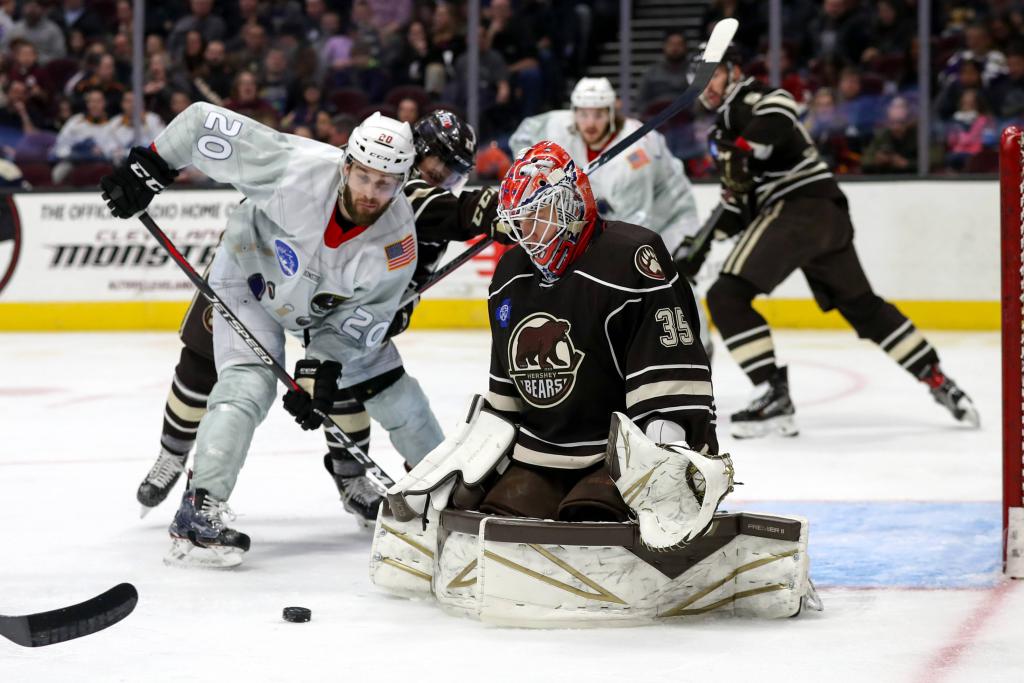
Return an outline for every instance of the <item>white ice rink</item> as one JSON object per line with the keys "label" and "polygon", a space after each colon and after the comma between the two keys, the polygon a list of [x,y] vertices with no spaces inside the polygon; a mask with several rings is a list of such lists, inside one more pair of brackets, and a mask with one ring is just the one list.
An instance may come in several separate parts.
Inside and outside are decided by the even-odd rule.
{"label": "white ice rink", "polygon": [[[166,528],[182,490],[140,522],[134,491],[157,453],[162,408],[179,348],[175,334],[0,334],[0,614],[37,612],[80,601],[124,580],[135,584],[141,596],[136,611],[123,622],[98,634],[46,648],[25,649],[0,638],[0,681],[404,681],[618,681],[907,681],[1024,681],[1024,584],[1002,581],[998,572],[1000,471],[999,350],[995,334],[931,333],[948,373],[970,392],[982,413],[982,431],[962,429],[878,349],[845,332],[782,332],[775,337],[781,359],[789,361],[801,435],[795,439],[736,443],[727,436],[727,415],[747,401],[750,386],[723,352],[714,366],[722,445],[733,454],[740,486],[723,507],[802,514],[810,518],[812,572],[826,609],[781,622],[714,618],[629,629],[542,631],[498,629],[444,615],[431,605],[390,598],[371,587],[366,572],[369,539],[342,510],[322,463],[323,436],[301,432],[278,407],[259,430],[230,504],[239,515],[234,526],[252,536],[252,548],[241,568],[222,572],[165,568],[160,560],[169,545]],[[488,341],[484,333],[412,333],[398,338],[409,369],[423,383],[444,427],[461,419],[471,393],[485,389]],[[374,430],[372,454],[394,474],[399,464],[382,430]],[[283,623],[280,610],[289,604],[312,608],[310,624]]]}

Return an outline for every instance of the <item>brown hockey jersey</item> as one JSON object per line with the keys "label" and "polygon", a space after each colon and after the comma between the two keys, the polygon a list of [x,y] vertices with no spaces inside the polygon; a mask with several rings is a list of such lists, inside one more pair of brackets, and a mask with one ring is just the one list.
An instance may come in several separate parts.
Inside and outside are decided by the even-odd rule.
{"label": "brown hockey jersey", "polygon": [[535,465],[571,469],[587,467],[605,457],[611,412],[622,411],[643,428],[650,420],[662,418],[684,427],[690,448],[716,453],[715,410],[709,364],[700,341],[696,303],[687,281],[678,275],[661,239],[654,232],[628,223],[600,222],[589,249],[553,284],[544,281],[521,248],[508,251],[499,262],[490,286],[488,304],[492,341],[488,402],[521,426],[512,458]]}

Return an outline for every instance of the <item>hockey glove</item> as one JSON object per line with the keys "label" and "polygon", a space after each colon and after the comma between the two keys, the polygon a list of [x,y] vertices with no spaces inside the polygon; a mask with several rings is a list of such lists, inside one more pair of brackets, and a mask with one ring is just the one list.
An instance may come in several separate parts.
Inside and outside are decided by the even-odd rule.
{"label": "hockey glove", "polygon": [[712,239],[704,238],[700,244],[695,244],[695,236],[686,236],[674,255],[674,263],[678,272],[688,279],[692,284],[696,279],[696,275],[700,270],[710,250]]}
{"label": "hockey glove", "polygon": [[314,430],[321,426],[324,418],[332,407],[342,369],[340,364],[334,361],[320,361],[313,359],[303,359],[296,363],[295,378],[302,390],[290,390],[283,396],[283,403],[286,410],[304,430]]}
{"label": "hockey glove", "polygon": [[101,178],[100,185],[103,191],[102,196],[114,217],[126,219],[147,208],[154,196],[171,184],[179,173],[170,167],[156,152],[146,147],[137,146],[132,148],[128,156],[112,173]]}
{"label": "hockey glove", "polygon": [[741,137],[733,141],[722,139],[719,134],[714,140],[714,156],[723,184],[735,194],[742,195],[747,193],[753,188],[754,182],[753,174],[750,168],[750,161],[753,156],[753,151],[749,144]]}
{"label": "hockey glove", "polygon": [[419,302],[420,298],[417,295],[412,301],[398,309],[394,316],[385,336],[386,341],[404,332],[410,325],[412,313],[415,307]]}

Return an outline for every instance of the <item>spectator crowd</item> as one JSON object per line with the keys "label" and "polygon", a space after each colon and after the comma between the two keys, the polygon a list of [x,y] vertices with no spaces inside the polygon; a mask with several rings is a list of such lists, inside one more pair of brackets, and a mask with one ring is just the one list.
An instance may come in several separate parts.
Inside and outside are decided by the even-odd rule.
{"label": "spectator crowd", "polygon": [[[341,145],[359,120],[376,110],[409,122],[440,107],[464,114],[468,98],[467,9],[463,0],[170,0],[145,4],[142,142],[153,139],[169,120],[195,100],[208,100],[290,133]],[[920,102],[918,76],[917,0],[786,0],[783,4],[783,83],[802,106],[805,127],[839,173],[911,173],[917,171],[917,110],[926,105],[932,113],[930,171],[940,173],[994,172],[999,129],[1024,118],[1024,0],[937,0],[932,3],[930,102]],[[0,156],[18,166],[32,186],[93,184],[133,145],[133,3],[129,0],[0,0]],[[602,42],[616,40],[617,0],[484,0],[479,37],[480,171],[494,173],[508,156],[507,137],[524,117],[565,105],[568,87],[595,62]],[[687,85],[689,57],[697,49],[682,30],[667,25],[661,57],[644,72],[633,103],[639,117],[652,116]],[[767,80],[767,1],[715,0],[704,4],[703,33],[725,16],[741,20],[736,42],[746,74]],[[676,117],[662,129],[694,178],[714,173],[704,145],[711,115],[696,110]]]}

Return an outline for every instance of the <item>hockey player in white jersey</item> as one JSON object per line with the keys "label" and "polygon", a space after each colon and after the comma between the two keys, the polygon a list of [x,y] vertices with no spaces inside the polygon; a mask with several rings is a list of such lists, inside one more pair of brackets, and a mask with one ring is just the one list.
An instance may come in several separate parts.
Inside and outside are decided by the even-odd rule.
{"label": "hockey player in white jersey", "polygon": [[[416,156],[410,126],[375,113],[353,131],[347,150],[279,132],[229,110],[198,102],[174,119],[150,148],[134,147],[124,164],[100,182],[113,215],[126,219],[147,207],[153,196],[172,182],[178,170],[191,164],[216,181],[233,184],[247,199],[232,212],[208,279],[226,305],[277,360],[283,364],[285,331],[305,338],[307,356],[296,364],[296,378],[309,392],[287,392],[284,406],[306,430],[321,426],[316,411],[328,412],[337,389],[377,382],[364,404],[369,415],[386,428],[394,446],[413,465],[442,440],[441,430],[418,383],[407,374],[390,372],[402,364],[394,345],[382,343],[417,263],[413,211],[401,190]],[[218,377],[199,427],[192,478],[170,528],[173,544],[167,562],[211,566],[235,566],[249,547],[249,536],[228,527],[222,518],[256,426],[264,419],[276,395],[275,377],[223,319],[214,316],[213,341]]]}
{"label": "hockey player in white jersey", "polygon": [[[694,196],[682,164],[668,149],[664,136],[653,131],[606,164],[591,180],[593,191],[603,215],[608,219],[645,226],[660,235],[671,255],[687,236],[693,236],[700,228]],[[515,153],[542,140],[549,140],[564,148],[583,169],[603,151],[642,126],[640,121],[616,113],[616,94],[607,78],[581,78],[571,93],[572,110],[555,110],[524,119],[510,138],[509,145]]]}

